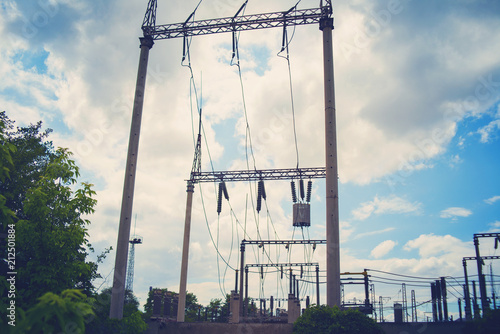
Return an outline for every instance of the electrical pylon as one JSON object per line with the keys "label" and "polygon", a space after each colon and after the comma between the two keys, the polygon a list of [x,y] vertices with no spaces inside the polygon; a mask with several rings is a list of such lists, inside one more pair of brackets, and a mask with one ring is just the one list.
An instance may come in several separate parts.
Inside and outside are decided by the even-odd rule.
{"label": "electrical pylon", "polygon": [[129,242],[131,246],[130,245],[129,259],[127,271],[126,288],[126,290],[129,290],[132,294],[133,290],[134,268],[135,254],[135,245],[138,244],[142,244],[142,237],[134,235]]}

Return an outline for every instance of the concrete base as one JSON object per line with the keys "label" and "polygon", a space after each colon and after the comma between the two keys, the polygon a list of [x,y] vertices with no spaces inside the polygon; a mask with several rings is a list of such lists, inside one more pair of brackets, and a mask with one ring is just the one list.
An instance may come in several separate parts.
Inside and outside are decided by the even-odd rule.
{"label": "concrete base", "polygon": [[379,323],[380,327],[383,329],[386,334],[399,334],[403,333],[408,334],[454,334],[461,333],[463,328],[465,327],[465,322],[437,322],[439,323],[429,322],[405,323],[400,323],[387,322],[383,323]]}
{"label": "concrete base", "polygon": [[[244,324],[210,323],[164,323],[154,322],[149,324],[149,330],[145,333],[152,334],[246,334],[292,334],[293,330],[293,324],[262,324],[258,323]],[[422,322],[420,323],[391,323],[388,322],[379,324],[386,334],[454,334],[461,333],[465,325],[465,322],[431,323]]]}
{"label": "concrete base", "polygon": [[156,333],[161,334],[233,334],[231,333],[240,334],[291,334],[293,330],[293,324],[236,324],[214,323],[169,323],[158,327],[160,327]]}

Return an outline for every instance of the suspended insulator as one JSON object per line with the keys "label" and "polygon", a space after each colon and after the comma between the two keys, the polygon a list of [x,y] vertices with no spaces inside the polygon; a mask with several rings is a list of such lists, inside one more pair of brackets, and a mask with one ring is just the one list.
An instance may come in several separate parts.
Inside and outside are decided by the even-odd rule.
{"label": "suspended insulator", "polygon": [[223,182],[219,183],[218,196],[217,207],[217,211],[219,215],[221,213],[222,203],[223,184],[224,183],[221,183]]}
{"label": "suspended insulator", "polygon": [[262,198],[259,190],[257,198],[257,212],[260,212],[262,203]]}
{"label": "suspended insulator", "polygon": [[495,240],[495,244],[494,248],[497,249],[498,249],[498,245],[500,240],[500,237],[497,237]]}
{"label": "suspended insulator", "polygon": [[295,186],[295,182],[293,181],[291,181],[291,187],[292,199],[293,203],[296,203],[297,201],[296,190]]}
{"label": "suspended insulator", "polygon": [[258,184],[259,190],[263,199],[266,200],[266,193],[265,189],[264,182],[263,180],[260,180]]}
{"label": "suspended insulator", "polygon": [[281,279],[283,279],[283,266],[281,266]]}
{"label": "suspended insulator", "polygon": [[304,277],[303,276],[303,267],[301,264],[300,271],[300,278]]}
{"label": "suspended insulator", "polygon": [[186,37],[184,37],[183,42],[183,52],[182,61],[180,62],[184,62],[184,61],[186,57],[186,46],[187,40],[186,42]]}
{"label": "suspended insulator", "polygon": [[300,196],[303,201],[305,197],[304,184],[304,183],[302,179],[300,179],[300,184],[299,182],[300,188]]}
{"label": "suspended insulator", "polygon": [[310,180],[309,179],[307,189],[306,202],[309,203],[311,199],[312,185],[312,181]]}
{"label": "suspended insulator", "polygon": [[264,278],[263,275],[264,277],[263,272],[263,268],[261,265],[260,269],[261,267],[261,276],[262,280]]}
{"label": "suspended insulator", "polygon": [[221,184],[223,188],[223,193],[226,200],[229,200],[229,197],[227,189],[225,182],[222,182]]}

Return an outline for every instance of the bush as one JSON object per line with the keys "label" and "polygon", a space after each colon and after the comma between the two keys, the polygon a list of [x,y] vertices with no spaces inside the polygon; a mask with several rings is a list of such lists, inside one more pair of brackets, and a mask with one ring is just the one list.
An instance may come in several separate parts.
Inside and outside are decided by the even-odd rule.
{"label": "bush", "polygon": [[307,309],[297,320],[294,324],[293,333],[302,334],[383,334],[382,329],[371,319],[357,310],[351,309],[341,310],[336,306],[332,308],[326,305],[314,306]]}
{"label": "bush", "polygon": [[496,334],[500,333],[500,309],[496,309],[494,310],[490,310],[486,311],[484,317],[480,319],[477,319],[471,322],[467,322],[466,326],[463,331],[463,333],[468,334]]}

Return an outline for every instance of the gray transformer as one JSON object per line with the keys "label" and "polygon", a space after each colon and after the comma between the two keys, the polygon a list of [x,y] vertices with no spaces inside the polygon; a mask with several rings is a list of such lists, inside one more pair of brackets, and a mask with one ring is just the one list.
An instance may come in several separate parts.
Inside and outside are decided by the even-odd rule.
{"label": "gray transformer", "polygon": [[308,203],[294,203],[293,206],[293,226],[304,227],[309,227],[310,225],[310,204]]}

